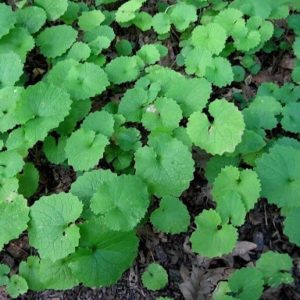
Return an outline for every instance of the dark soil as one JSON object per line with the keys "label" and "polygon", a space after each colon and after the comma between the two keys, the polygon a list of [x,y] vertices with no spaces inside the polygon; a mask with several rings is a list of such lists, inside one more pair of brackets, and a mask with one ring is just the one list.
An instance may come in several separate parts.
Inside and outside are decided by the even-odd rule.
{"label": "dark soil", "polygon": [[[198,300],[210,299],[211,293],[219,281],[227,278],[230,273],[238,268],[253,265],[263,251],[272,250],[290,254],[294,260],[294,270],[295,284],[291,286],[283,286],[279,289],[265,291],[262,299],[291,300],[300,299],[300,249],[289,243],[282,231],[282,219],[277,208],[269,204],[262,198],[254,209],[248,214],[247,221],[239,230],[239,248],[235,250],[233,254],[219,259],[205,259],[192,253],[188,239],[193,228],[193,223],[186,234],[170,235],[155,232],[150,224],[146,224],[139,229],[140,245],[139,254],[134,265],[126,272],[118,283],[108,288],[92,289],[80,286],[68,291],[47,291],[39,293],[30,292],[17,299],[56,300],[60,299],[73,300],[94,300],[98,299],[109,300],[136,300],[143,299],[150,300],[160,296],[169,296],[175,299]],[[281,84],[290,80],[290,73],[294,63],[288,53],[259,54],[259,58],[263,66],[261,72],[255,76],[249,75],[246,81],[232,88],[219,89],[214,92],[215,96],[232,97],[233,91],[240,91],[247,100],[256,93],[257,86],[264,82],[272,81]],[[76,175],[72,168],[50,164],[43,155],[41,145],[37,144],[30,152],[29,160],[33,162],[40,172],[40,185],[36,194],[30,198],[30,205],[42,195],[69,190],[71,183],[75,181]],[[194,154],[196,165],[195,178],[190,187],[182,196],[182,200],[188,207],[190,213],[193,218],[203,210],[214,206],[210,193],[210,187],[204,177],[203,172],[207,155],[196,150]],[[142,273],[149,262],[160,262],[167,269],[169,276],[169,284],[164,290],[157,292],[150,292],[143,287],[140,279]],[[26,234],[12,242],[0,254],[1,262],[9,265],[16,272],[19,263],[32,253]],[[26,70],[28,74],[28,84],[32,84],[40,80],[49,67],[46,62],[35,48],[27,59]],[[141,33],[132,28],[124,30],[116,26],[115,31],[118,37],[130,40],[138,50],[143,44],[156,41],[156,36],[153,32]],[[178,50],[178,36],[173,30],[170,38],[162,43],[169,48],[169,55],[161,63],[165,66],[176,68],[174,63]],[[103,98],[118,101],[118,96],[109,92]],[[0,288],[0,300],[10,299]],[[98,109],[104,104],[103,100],[96,102],[94,109]],[[148,11],[153,10],[155,1],[149,1]],[[114,57],[114,53],[110,51],[107,56]],[[7,1],[13,5],[15,1]],[[119,95],[123,94],[121,88]]]}

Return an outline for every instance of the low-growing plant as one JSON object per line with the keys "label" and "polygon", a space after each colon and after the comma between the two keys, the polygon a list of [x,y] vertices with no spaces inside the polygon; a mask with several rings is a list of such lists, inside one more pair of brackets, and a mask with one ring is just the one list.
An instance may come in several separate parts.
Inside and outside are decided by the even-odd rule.
{"label": "low-growing plant", "polygon": [[[14,7],[0,2],[0,250],[21,235],[28,235],[31,254],[11,272],[7,265],[0,264],[0,284],[13,299],[29,290],[37,291],[69,289],[80,284],[89,287],[104,287],[116,283],[135,260],[139,248],[138,229],[149,221],[157,231],[171,235],[189,231],[192,252],[211,258],[230,254],[237,244],[239,228],[261,197],[280,208],[284,221],[284,233],[291,242],[300,247],[300,117],[300,4],[294,0],[236,0],[230,1],[220,0],[174,1],[172,6],[160,1],[154,12],[147,10],[147,1],[96,0],[93,5],[69,0],[24,0],[15,2]],[[286,254],[266,252],[256,261],[256,266],[236,270],[227,281],[220,282],[214,293],[214,300],[239,299],[252,300],[260,298],[266,286],[277,287],[282,284],[292,284],[292,259]],[[296,58],[290,81],[281,86],[271,82],[261,84],[255,96],[248,98],[236,90],[237,85],[261,70],[258,54],[288,49]],[[189,187],[199,166],[193,155],[195,151],[206,153],[207,158],[203,174],[211,188],[211,195],[216,207],[202,210],[196,217],[182,200],[182,195]],[[38,188],[42,170],[35,163],[33,151],[39,151],[49,163],[73,170],[75,178],[70,187],[53,193]],[[148,266],[141,279],[146,289],[155,290],[164,288],[168,281],[167,271],[154,262]],[[156,36],[155,41],[137,46],[136,42],[117,34],[129,28]],[[281,43],[284,30],[279,25],[278,19],[287,19],[287,26],[296,38],[290,43]],[[173,35],[178,41],[176,58],[169,55],[168,40]],[[33,55],[42,56],[43,66],[35,66]],[[165,66],[171,56],[172,62]]]}
{"label": "low-growing plant", "polygon": [[164,288],[168,282],[168,275],[165,269],[160,265],[156,263],[153,263],[149,265],[145,271],[142,276],[142,280],[143,284],[147,289],[152,290],[158,290]]}
{"label": "low-growing plant", "polygon": [[228,279],[229,280],[220,282],[214,293],[213,300],[231,300],[235,299],[248,300],[253,299],[253,300],[261,298],[264,286],[277,287],[282,284],[289,284],[293,282],[293,279],[291,275],[292,259],[286,254],[281,254],[269,251],[271,252],[265,252],[257,261],[255,267],[249,267],[240,269],[233,272]]}

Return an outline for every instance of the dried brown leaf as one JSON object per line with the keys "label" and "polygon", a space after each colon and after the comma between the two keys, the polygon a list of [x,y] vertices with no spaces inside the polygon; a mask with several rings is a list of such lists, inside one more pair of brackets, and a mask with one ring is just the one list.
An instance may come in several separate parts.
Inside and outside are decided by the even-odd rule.
{"label": "dried brown leaf", "polygon": [[[179,286],[185,300],[203,300],[209,299],[216,287],[219,281],[226,280],[229,276],[233,270],[232,268],[225,267],[210,269],[205,268],[201,268],[201,264],[200,266],[194,266],[192,271],[189,277]],[[206,265],[206,261],[203,261],[202,267]],[[182,277],[186,278],[186,274]]]}
{"label": "dried brown leaf", "polygon": [[234,249],[232,253],[232,256],[239,256],[241,257],[253,250],[257,248],[257,245],[254,243],[246,241],[239,241]]}

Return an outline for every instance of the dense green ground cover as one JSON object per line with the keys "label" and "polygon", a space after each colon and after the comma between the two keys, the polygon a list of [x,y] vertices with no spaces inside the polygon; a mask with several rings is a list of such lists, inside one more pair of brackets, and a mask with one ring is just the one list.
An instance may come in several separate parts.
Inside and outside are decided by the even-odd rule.
{"label": "dense green ground cover", "polygon": [[[36,291],[70,289],[80,284],[89,287],[104,287],[114,284],[133,263],[138,253],[139,241],[137,231],[150,221],[155,230],[169,235],[187,232],[193,252],[203,257],[214,258],[230,254],[237,246],[239,229],[245,222],[247,215],[261,198],[278,207],[284,220],[284,233],[292,244],[300,246],[300,31],[300,0],[233,0],[158,1],[155,6],[151,1],[137,0],[124,1],[100,0],[91,3],[63,0],[22,0],[10,5],[0,3],[0,243],[1,250],[21,236],[28,236],[31,254],[12,270],[5,264],[0,264],[0,282],[12,298],[31,290]],[[267,287],[276,288],[283,284],[293,284],[293,260],[288,254],[266,251],[250,266],[235,271],[217,284],[213,293],[214,300],[232,299],[251,300],[259,299]],[[288,80],[282,86],[272,82],[263,82],[250,98],[239,87],[262,70],[258,55],[268,56],[272,53],[286,53],[294,66]],[[199,162],[192,155],[195,150],[206,154],[203,176],[210,187],[214,206],[195,215],[182,200],[182,194],[189,188]],[[51,193],[41,187],[42,170],[36,167],[34,158],[37,148],[51,165],[69,168],[74,174],[70,189]],[[153,261],[141,276],[141,281],[148,290],[160,290],[168,284],[168,270]],[[133,30],[137,37],[149,36],[148,42],[139,47],[124,34]],[[166,41],[173,40],[173,49]]]}

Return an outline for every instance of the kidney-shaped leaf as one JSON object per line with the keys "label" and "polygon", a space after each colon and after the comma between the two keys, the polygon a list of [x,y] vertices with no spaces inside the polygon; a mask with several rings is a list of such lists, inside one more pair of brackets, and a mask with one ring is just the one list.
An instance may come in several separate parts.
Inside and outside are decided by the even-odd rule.
{"label": "kidney-shaped leaf", "polygon": [[289,146],[275,145],[269,152],[262,155],[256,162],[256,171],[262,184],[262,196],[266,197],[268,201],[281,207],[299,207],[300,203],[299,192],[300,194],[300,150]]}
{"label": "kidney-shaped leaf", "polygon": [[146,184],[138,177],[131,175],[123,175],[114,178],[101,184],[91,200],[91,208],[94,213],[102,215],[104,223],[109,229],[119,231],[129,231],[133,229],[145,215],[149,204],[149,197]]}
{"label": "kidney-shaped leaf", "polygon": [[229,224],[222,224],[221,218],[217,212],[213,210],[206,210],[196,217],[195,222],[198,228],[193,233],[191,237],[192,249],[195,252],[203,256],[210,257],[217,257],[226,254],[230,253],[234,248],[237,241],[238,234],[236,228]]}
{"label": "kidney-shaped leaf", "polygon": [[48,27],[38,35],[36,40],[37,46],[39,46],[42,54],[49,58],[54,58],[60,56],[66,52],[72,45],[76,41],[77,35],[77,31],[70,26],[66,25],[56,25],[58,26]]}
{"label": "kidney-shaped leaf", "polygon": [[209,114],[213,117],[213,121],[211,123],[205,113],[197,112],[193,113],[190,117],[187,129],[189,135],[193,143],[197,146],[212,154],[217,154],[221,155],[226,152],[232,153],[235,149],[235,148],[241,141],[245,126],[242,114],[234,104],[230,103],[224,99],[223,99],[212,102],[209,106]]}
{"label": "kidney-shaped leaf", "polygon": [[69,254],[74,252],[79,242],[79,229],[75,222],[79,217],[82,211],[82,204],[77,197],[71,194],[61,193],[41,197],[31,208],[30,216],[31,220],[29,226],[29,236],[30,244],[36,248],[37,248],[41,258],[47,258],[53,261],[66,257]]}
{"label": "kidney-shaped leaf", "polygon": [[259,180],[257,174],[253,170],[247,169],[241,171],[236,167],[228,166],[223,168],[215,180],[213,187],[212,194],[217,203],[221,202],[225,194],[229,192],[235,192],[239,194],[247,212],[248,211],[253,208],[259,197],[261,189]]}
{"label": "kidney-shaped leaf", "polygon": [[138,149],[135,154],[135,165],[136,173],[146,181],[154,194],[158,196],[180,196],[183,191],[188,188],[190,182],[193,178],[194,166],[194,162],[191,154],[188,148],[181,142],[166,135],[157,135],[148,142],[148,146],[143,147]]}
{"label": "kidney-shaped leaf", "polygon": [[12,192],[5,198],[0,200],[0,212],[1,210],[0,219],[0,249],[2,250],[3,246],[11,240],[18,238],[21,233],[27,228],[27,224],[29,220],[29,209],[26,201],[22,196]]}
{"label": "kidney-shaped leaf", "polygon": [[126,269],[130,267],[137,254],[138,246],[138,239],[134,232],[120,232],[108,230],[103,223],[101,218],[94,218],[86,222],[80,226],[80,231],[82,238],[80,245],[80,247],[71,259],[69,266],[80,282],[89,287],[94,287],[107,286],[115,283]]}

